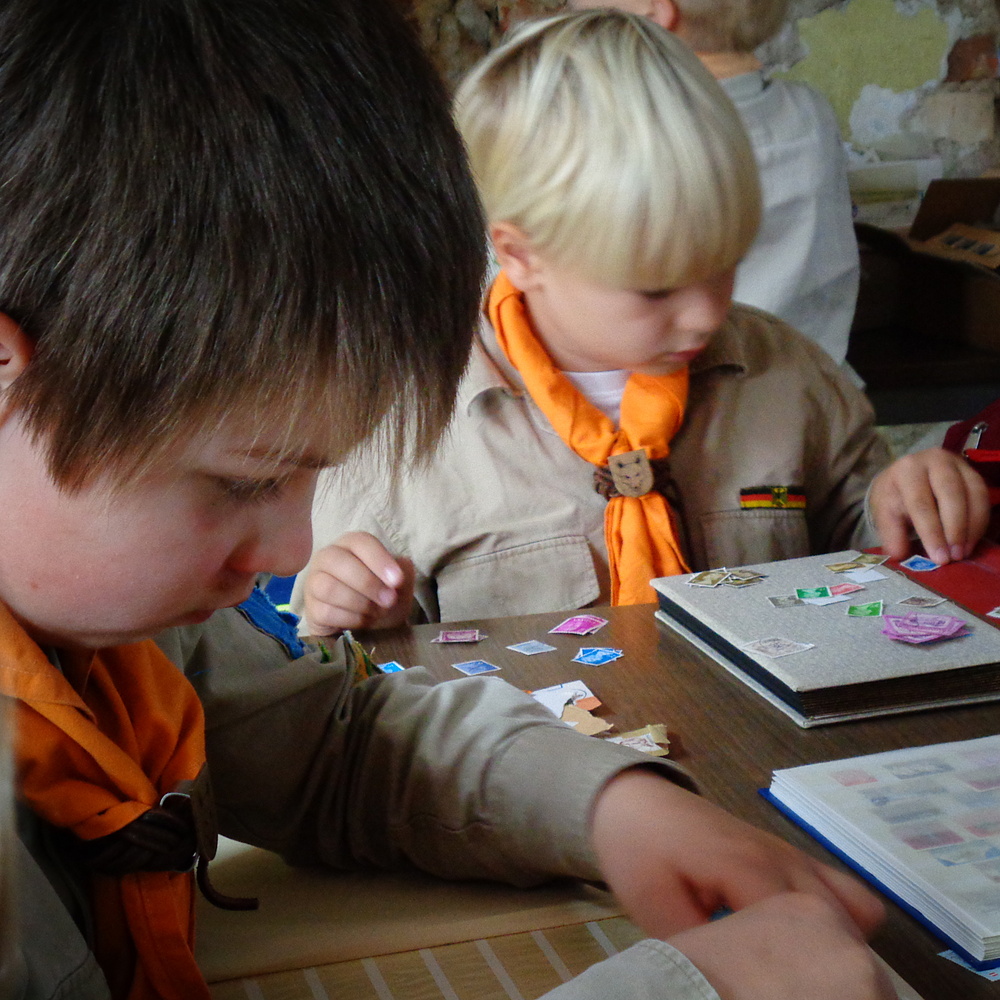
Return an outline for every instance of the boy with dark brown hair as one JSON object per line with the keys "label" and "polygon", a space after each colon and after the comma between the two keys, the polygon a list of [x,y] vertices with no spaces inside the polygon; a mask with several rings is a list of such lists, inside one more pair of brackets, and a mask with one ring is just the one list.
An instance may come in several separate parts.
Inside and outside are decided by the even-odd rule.
{"label": "boy with dark brown hair", "polygon": [[[252,590],[259,573],[295,573],[309,553],[309,507],[317,471],[379,433],[392,453],[422,452],[441,433],[466,359],[482,274],[482,222],[440,88],[389,0],[8,0],[0,4],[0,622],[0,691],[12,710],[19,838],[1,858],[4,905],[4,1000],[208,1000],[193,953],[193,866],[206,893],[213,802],[220,831],[304,864],[417,866],[450,878],[498,878],[526,885],[556,875],[607,881],[647,932],[674,942],[648,941],[556,991],[562,997],[662,996],[678,998],[728,996],[797,997],[816,978],[831,997],[885,998],[888,994],[860,934],[878,922],[879,906],[858,884],[697,798],[679,769],[575,734],[510,685],[473,678],[433,687],[421,670],[368,679],[364,656],[343,640],[327,656],[305,649]],[[402,437],[398,399],[415,400]],[[744,912],[701,926],[723,904]],[[789,949],[779,968],[767,960],[780,943]]]}

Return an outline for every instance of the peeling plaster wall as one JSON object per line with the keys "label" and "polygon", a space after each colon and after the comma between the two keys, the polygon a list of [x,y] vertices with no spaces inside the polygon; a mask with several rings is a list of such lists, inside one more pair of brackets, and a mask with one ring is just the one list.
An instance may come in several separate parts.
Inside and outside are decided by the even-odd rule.
{"label": "peeling plaster wall", "polygon": [[996,108],[997,84],[997,40],[1000,18],[995,0],[853,0],[831,3],[820,0],[793,0],[792,17],[779,37],[765,47],[764,59],[776,74],[809,82],[830,97],[845,137],[856,151],[887,159],[939,156],[947,176],[973,176],[1000,163]]}
{"label": "peeling plaster wall", "polygon": [[[808,82],[827,94],[838,115],[843,135],[857,152],[888,159],[940,156],[947,176],[971,176],[1000,165],[1000,151],[996,115],[999,0],[792,0],[789,23],[760,53],[772,72]],[[564,0],[411,0],[409,6],[424,42],[447,80],[453,84],[480,56],[493,47],[510,24],[520,18],[561,10]]]}

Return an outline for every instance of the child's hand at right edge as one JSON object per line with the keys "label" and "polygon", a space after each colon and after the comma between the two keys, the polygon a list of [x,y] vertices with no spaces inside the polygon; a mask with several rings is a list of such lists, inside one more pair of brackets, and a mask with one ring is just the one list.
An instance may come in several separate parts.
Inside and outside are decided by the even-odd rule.
{"label": "child's hand at right edge", "polygon": [[898,1000],[898,994],[877,959],[852,921],[840,910],[820,898],[804,893],[791,893],[769,897],[723,919],[676,934],[668,940],[696,966],[723,1000],[799,1000],[804,997],[817,1000]]}
{"label": "child's hand at right edge", "polygon": [[869,497],[871,515],[885,553],[897,559],[905,559],[911,553],[911,532],[916,532],[929,558],[940,565],[966,558],[982,537],[988,525],[990,510],[988,491],[984,480],[969,464],[957,455],[939,448],[933,448],[903,456],[873,479]]}
{"label": "child's hand at right edge", "polygon": [[415,572],[411,561],[393,557],[377,538],[365,532],[350,532],[315,553],[306,571],[307,575],[304,591],[304,608],[309,634],[319,636],[338,634],[345,629],[388,628],[403,624],[408,620],[413,600]]}
{"label": "child's hand at right edge", "polygon": [[[865,940],[884,919],[884,909],[878,898],[853,877],[820,862],[777,837],[749,825],[705,799],[646,769],[633,769],[618,774],[599,795],[593,812],[591,836],[603,877],[633,921],[652,937],[663,939],[687,955],[724,1000],[798,1000],[806,995],[812,1000],[895,1000],[896,994]],[[721,920],[707,921],[722,908],[735,911]]]}

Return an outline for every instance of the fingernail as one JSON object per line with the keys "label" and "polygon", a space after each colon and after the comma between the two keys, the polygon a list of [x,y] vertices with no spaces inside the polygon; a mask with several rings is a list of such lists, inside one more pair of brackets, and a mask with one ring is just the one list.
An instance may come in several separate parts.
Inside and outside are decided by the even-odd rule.
{"label": "fingernail", "polygon": [[957,545],[958,544],[951,546],[951,556],[953,560],[960,561],[966,557],[965,546]]}
{"label": "fingernail", "polygon": [[389,586],[394,588],[400,585],[403,581],[403,577],[402,570],[397,566],[393,565],[386,568],[382,576],[382,581]]}
{"label": "fingernail", "polygon": [[932,551],[931,557],[935,563],[944,564],[950,562],[952,557],[947,548],[942,547]]}
{"label": "fingernail", "polygon": [[395,603],[396,597],[396,591],[385,587],[378,595],[377,601],[380,606],[384,608],[389,608]]}

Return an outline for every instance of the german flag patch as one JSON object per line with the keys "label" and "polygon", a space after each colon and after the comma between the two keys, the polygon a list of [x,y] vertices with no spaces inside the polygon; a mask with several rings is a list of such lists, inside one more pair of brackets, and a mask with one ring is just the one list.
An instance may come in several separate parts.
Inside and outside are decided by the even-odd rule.
{"label": "german flag patch", "polygon": [[775,509],[806,509],[806,496],[802,486],[756,486],[740,489],[740,505],[742,509],[768,508]]}

